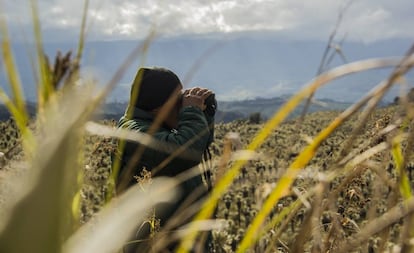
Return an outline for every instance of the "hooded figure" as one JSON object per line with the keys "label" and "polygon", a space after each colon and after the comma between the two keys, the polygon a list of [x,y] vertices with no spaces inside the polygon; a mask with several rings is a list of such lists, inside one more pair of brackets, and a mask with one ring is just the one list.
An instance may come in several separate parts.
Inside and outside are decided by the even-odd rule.
{"label": "hooded figure", "polygon": [[[134,176],[140,176],[143,169],[150,171],[152,177],[163,176],[174,177],[181,173],[185,173],[202,162],[205,157],[209,158],[208,147],[214,139],[214,117],[217,105],[214,95],[210,90],[198,87],[184,90],[180,80],[172,71],[162,68],[140,68],[132,85],[130,101],[124,116],[119,120],[118,127],[149,134],[157,141],[150,147],[134,142],[125,141],[123,152],[118,153],[113,157],[119,160],[121,165],[117,177],[117,192],[119,193],[137,182]],[[161,219],[162,228],[188,196],[192,195],[193,201],[202,198],[207,193],[210,186],[210,171],[205,171],[181,183],[179,187],[181,194],[175,204],[165,204],[156,207],[156,217]],[[131,245],[127,251],[134,252],[138,249],[145,250],[142,245]],[[148,231],[141,230],[140,234],[133,239],[142,239],[148,236]],[[173,249],[176,245],[172,244],[169,249]],[[177,149],[182,151],[177,153]]]}

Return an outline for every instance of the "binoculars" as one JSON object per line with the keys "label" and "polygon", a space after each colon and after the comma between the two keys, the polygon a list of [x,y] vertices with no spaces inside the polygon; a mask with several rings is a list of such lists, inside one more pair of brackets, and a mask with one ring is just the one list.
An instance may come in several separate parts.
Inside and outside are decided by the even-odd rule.
{"label": "binoculars", "polygon": [[211,94],[211,95],[206,98],[208,99],[205,99],[205,104],[206,106],[205,113],[209,115],[210,116],[214,116],[216,112],[217,108],[217,102],[215,98],[215,94]]}

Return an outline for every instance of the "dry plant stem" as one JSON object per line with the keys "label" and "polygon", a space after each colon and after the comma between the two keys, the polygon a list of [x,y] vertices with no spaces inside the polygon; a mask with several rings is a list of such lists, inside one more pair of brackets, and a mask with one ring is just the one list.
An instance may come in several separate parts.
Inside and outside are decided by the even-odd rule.
{"label": "dry plant stem", "polygon": [[293,247],[291,250],[292,253],[300,253],[305,252],[305,247],[304,249],[307,240],[308,240],[311,235],[312,231],[312,224],[311,220],[312,216],[312,209],[315,207],[311,206],[313,207],[306,213],[305,218],[297,235],[297,236],[294,241]]}
{"label": "dry plant stem", "polygon": [[332,191],[328,198],[329,199],[328,203],[335,203],[337,198],[341,191],[343,191],[350,182],[355,178],[361,175],[367,168],[364,166],[358,166],[351,171],[345,174],[345,177],[341,182],[336,188],[334,191]]}
{"label": "dry plant stem", "polygon": [[[396,136],[393,140],[392,153],[395,161],[395,165],[397,173],[397,179],[401,194],[403,198],[407,198],[412,196],[411,186],[409,180],[407,176],[406,165],[407,156],[404,156],[402,149],[402,140]],[[412,228],[413,220],[413,214],[404,217],[404,223],[400,239],[400,242],[402,246],[401,252],[405,253],[412,251],[413,247],[409,242],[410,238],[414,237],[414,229]],[[411,135],[408,138],[408,142],[410,142]]]}
{"label": "dry plant stem", "polygon": [[[352,1],[348,1],[348,2],[341,11],[340,11],[334,28],[330,35],[326,46],[319,66],[317,72],[317,76],[321,74],[330,62],[337,51],[335,49],[330,58],[328,55],[332,48],[332,45],[338,30],[341,23],[346,10],[350,5]],[[300,119],[298,122],[298,126],[301,126],[304,119],[308,111],[311,102],[314,96],[314,92],[312,92],[307,99],[303,110],[301,114]]]}
{"label": "dry plant stem", "polygon": [[[275,216],[266,225],[260,232],[258,238],[264,237],[267,232],[275,228],[280,222],[280,226],[276,229],[278,230],[272,235],[273,240],[279,239],[280,235],[284,232],[286,228],[292,221],[301,207],[309,205],[309,204],[305,205],[304,201],[311,197],[316,192],[316,187],[315,187],[308,191],[288,206],[284,208]],[[273,244],[266,249],[266,253],[270,253],[275,248]],[[310,209],[305,210],[308,212]],[[294,232],[293,229],[292,227],[292,232]],[[302,233],[299,233],[299,237],[300,235]]]}
{"label": "dry plant stem", "polygon": [[41,121],[43,117],[42,118],[44,108],[49,101],[53,94],[53,91],[51,81],[51,76],[48,67],[45,63],[43,44],[41,33],[41,30],[39,18],[39,13],[37,3],[38,2],[34,0],[29,1],[31,5],[32,17],[33,29],[35,37],[36,50],[37,56],[37,61],[39,68],[40,72],[38,78],[38,112],[37,116]]}
{"label": "dry plant stem", "polygon": [[148,192],[143,192],[139,185],[132,186],[124,193],[111,201],[99,214],[95,220],[91,220],[83,226],[65,243],[63,250],[64,253],[91,252],[117,252],[121,248],[125,241],[136,228],[136,221],[144,220],[146,211],[153,205],[159,202],[163,202],[168,201],[174,198],[175,192],[176,182],[170,179],[155,179],[151,185],[147,185],[150,189],[146,188]]}
{"label": "dry plant stem", "polygon": [[177,157],[182,155],[185,154],[186,151],[190,145],[191,145],[200,138],[201,138],[201,136],[205,134],[209,131],[207,127],[206,129],[202,131],[199,135],[195,136],[190,140],[184,144],[180,146],[172,152],[171,151],[171,155],[163,161],[156,167],[153,169],[154,173],[153,171],[154,174],[158,172],[162,169],[170,162]]}
{"label": "dry plant stem", "polygon": [[[264,236],[265,233],[270,230],[274,228],[277,224],[281,223],[279,227],[276,232],[272,235],[272,239],[274,240],[278,239],[292,220],[297,214],[297,213],[302,206],[303,203],[298,199],[296,201],[292,203],[289,207],[285,207],[280,213],[271,220],[261,232],[259,236],[260,237]],[[272,252],[274,245],[271,246],[273,247],[268,247],[268,249],[266,249],[266,253],[268,253]],[[308,196],[312,195],[308,191]]]}
{"label": "dry plant stem", "polygon": [[[31,166],[30,174],[20,178],[26,188],[14,198],[20,203],[15,205],[16,209],[8,220],[10,230],[0,239],[8,241],[7,237],[13,237],[8,243],[16,242],[7,252],[27,252],[29,247],[31,252],[57,252],[60,242],[72,232],[74,221],[69,212],[73,200],[73,196],[77,189],[77,171],[82,167],[79,163],[79,147],[82,134],[81,127],[82,123],[81,114],[87,99],[80,99],[77,105],[68,110],[68,100],[76,96],[75,94],[67,94],[58,106],[62,113],[55,113],[57,108],[45,108],[46,124],[41,126],[47,135],[38,134],[36,140],[38,145],[32,158],[27,161]],[[63,217],[63,223],[58,220]],[[20,234],[14,238],[14,233]],[[25,242],[20,244],[18,239]],[[66,123],[60,125],[61,121]],[[30,219],[26,217],[35,217]]]}
{"label": "dry plant stem", "polygon": [[[137,164],[141,158],[145,150],[146,146],[140,145],[136,149],[132,157],[128,163],[125,168],[125,173],[123,173],[119,179],[119,185],[116,191],[121,191],[125,190],[128,184],[129,180],[133,177],[135,168]],[[171,109],[175,104],[177,100],[177,96],[171,96],[167,101],[162,107],[147,132],[148,135],[153,135],[159,128],[169,112],[171,111]],[[130,117],[129,113],[132,113],[132,108],[135,103],[136,102],[132,101],[136,99],[130,99],[132,100],[128,106],[129,106],[127,114],[127,117]],[[141,82],[141,78],[138,76],[134,82]],[[135,96],[133,94],[132,97],[138,97],[138,90]],[[152,171],[153,175],[157,172]],[[121,141],[123,144],[124,142],[122,139]]]}
{"label": "dry plant stem", "polygon": [[[7,75],[12,94],[12,102],[21,114],[22,117],[27,123],[28,119],[27,120],[28,115],[26,109],[25,100],[20,79],[17,70],[14,57],[13,58],[11,43],[8,34],[7,26],[4,20],[1,20],[0,23],[2,29],[1,34],[3,38],[1,47],[2,53],[3,66]],[[2,88],[1,92],[5,94]]]}
{"label": "dry plant stem", "polygon": [[[346,112],[338,117],[336,121],[334,121],[331,125],[333,128],[334,129],[342,122],[348,117],[356,111],[352,110],[347,110]],[[378,92],[374,92],[374,95],[377,95],[377,96],[374,96],[374,98],[377,98],[372,104],[376,104],[378,98],[379,97],[382,96],[382,95],[388,87],[387,85],[383,85],[381,90],[380,88],[378,94],[381,96],[378,96],[377,93]],[[410,67],[410,63],[406,69],[405,67],[405,71],[409,71],[408,70]],[[316,145],[315,145],[316,147],[319,146],[319,142],[316,142],[315,140]],[[299,157],[300,158],[299,156],[295,162],[299,161]],[[293,166],[292,164],[292,169],[297,166]],[[324,137],[320,139],[324,139],[326,137]],[[302,166],[298,166],[299,168]],[[276,198],[275,200],[272,201],[276,201]],[[413,63],[411,62],[410,62],[411,64]],[[242,248],[241,246],[240,250]],[[391,83],[393,82],[388,82]],[[342,115],[342,120],[341,118]],[[259,213],[260,215],[260,212]],[[242,245],[243,247],[243,244]]]}
{"label": "dry plant stem", "polygon": [[339,162],[337,162],[337,166],[340,167],[347,163],[356,157],[359,157],[359,153],[363,150],[365,150],[369,148],[369,147],[375,139],[382,138],[380,137],[385,136],[391,132],[396,129],[396,125],[390,125],[380,131],[372,138],[370,138],[366,140],[357,148],[349,152],[344,158],[343,154],[338,158]]}
{"label": "dry plant stem", "polygon": [[87,14],[89,7],[89,0],[85,0],[83,9],[83,13],[82,17],[81,26],[79,37],[77,52],[75,62],[79,67],[79,64],[80,62],[83,54],[86,31],[86,28]]}
{"label": "dry plant stem", "polygon": [[[401,252],[412,252],[414,247],[414,245],[410,244],[409,242],[410,238],[414,238],[414,215],[412,214],[411,214],[404,219],[404,226],[402,230],[401,237],[401,241],[402,247]],[[414,130],[412,129],[411,128],[411,132],[407,140],[407,144],[405,149],[403,152],[402,170],[406,173],[405,169],[406,167],[407,162],[410,156],[413,152],[414,142]],[[412,116],[411,118],[408,112],[407,113],[407,120],[408,122],[412,122]]]}
{"label": "dry plant stem", "polygon": [[331,248],[338,234],[340,234],[340,224],[336,214],[337,214],[335,207],[334,208],[334,203],[332,203],[330,209],[331,210],[330,212],[332,215],[331,226],[329,229],[328,233],[325,237],[323,249],[325,250],[322,252],[331,252]]}
{"label": "dry plant stem", "polygon": [[335,204],[339,194],[352,180],[360,175],[365,171],[366,167],[364,166],[357,166],[356,168],[350,171],[345,172],[345,179],[341,181],[341,184],[327,197],[328,201],[323,204],[323,209],[329,208],[329,209],[332,214],[332,226],[325,240],[323,247],[323,251],[319,252],[325,252],[331,248],[333,244],[329,245],[329,244],[333,239],[331,238],[336,238],[338,234],[342,233],[343,229],[340,223],[338,215],[338,208]]}
{"label": "dry plant stem", "polygon": [[327,63],[328,66],[331,63],[337,53],[342,59],[343,63],[347,63],[348,61],[345,55],[342,50],[342,45],[345,39],[345,35],[340,42],[336,44],[330,45],[335,49],[328,58]]}
{"label": "dry plant stem", "polygon": [[[378,248],[380,250],[377,252],[383,252],[385,251],[386,243],[387,242],[390,235],[390,231],[392,230],[391,226],[389,226],[379,233],[380,238],[381,236],[380,244]],[[395,190],[393,189],[392,189],[387,199],[387,210],[389,210],[393,207],[397,205],[398,201],[398,197]]]}
{"label": "dry plant stem", "polygon": [[35,147],[35,142],[33,134],[31,130],[27,126],[28,120],[29,122],[29,117],[24,99],[24,95],[22,90],[21,83],[15,63],[10,39],[7,27],[7,23],[4,17],[0,17],[0,26],[2,38],[1,41],[1,45],[3,64],[5,69],[6,75],[8,79],[12,94],[12,100],[8,97],[2,88],[0,88],[0,101],[2,101],[13,116],[20,131],[22,135],[22,144],[24,149],[26,150],[25,155],[30,157]]}
{"label": "dry plant stem", "polygon": [[[413,229],[414,221],[414,214],[411,214],[404,218],[404,226],[402,230],[401,239],[400,239],[402,246],[401,252],[404,253],[408,253],[413,251],[414,246],[410,241],[411,238],[414,238],[414,227]],[[408,141],[407,146],[404,153],[402,170],[403,169],[404,171],[406,167],[406,161],[408,160],[409,156],[412,152],[413,142],[414,136],[414,132],[413,129],[408,138]]]}
{"label": "dry plant stem", "polygon": [[220,46],[221,46],[226,42],[222,41],[224,42],[218,42],[205,50],[198,59],[194,62],[189,70],[185,76],[183,80],[183,84],[185,85],[191,82],[192,78],[199,68],[200,69],[203,64],[203,63],[207,61],[208,57],[212,56],[216,50],[218,50]]}
{"label": "dry plant stem", "polygon": [[[148,50],[151,43],[154,38],[155,34],[152,29],[149,34],[146,38],[144,42],[136,47],[128,56],[115,73],[109,82],[104,86],[105,88],[98,95],[92,107],[94,111],[98,106],[107,96],[111,90],[115,87],[118,82],[122,77],[126,70],[133,62],[140,53],[144,56],[141,62],[141,66],[143,63],[145,58],[145,54]],[[111,188],[107,191],[109,192],[108,201],[112,196],[114,188],[114,184],[117,178],[118,171],[120,167],[120,159],[115,159],[112,173],[111,177],[113,182],[110,182],[109,187]],[[124,144],[121,140],[121,143],[118,149],[118,153],[123,154]]]}
{"label": "dry plant stem", "polygon": [[[381,143],[367,150],[361,154],[355,157],[344,165],[345,170],[341,173],[347,176],[344,182],[340,185],[337,188],[328,198],[331,201],[328,201],[329,209],[332,214],[337,214],[337,208],[335,205],[336,201],[335,201],[340,189],[341,189],[347,184],[354,178],[360,174],[367,168],[371,168],[385,181],[389,187],[393,185],[390,179],[384,177],[384,175],[377,168],[381,166],[376,163],[365,160],[390,146],[385,143]],[[340,234],[342,230],[340,223],[336,215],[333,216],[332,226],[325,240],[324,250],[330,249],[333,244],[329,245],[330,241],[335,240],[335,235]],[[331,182],[332,180],[340,175],[338,169],[329,174],[327,178],[327,182]],[[356,167],[358,169],[353,169]]]}
{"label": "dry plant stem", "polygon": [[320,229],[320,220],[323,209],[322,205],[323,195],[326,189],[326,184],[325,182],[321,182],[316,186],[316,190],[314,198],[315,198],[313,205],[312,213],[311,218],[311,228],[313,240],[312,247],[312,252],[316,253],[323,252],[322,249],[323,245],[322,240],[322,235]]}
{"label": "dry plant stem", "polygon": [[[155,35],[154,31],[151,31],[149,35],[146,38],[144,42],[136,47],[128,56],[118,69],[110,81],[106,84],[104,89],[98,95],[95,102],[93,106],[94,111],[98,106],[98,105],[102,103],[109,93],[115,87],[118,82],[122,77],[126,70],[133,62],[139,54],[143,54],[145,57],[145,54],[148,50],[149,46],[153,39]],[[111,199],[113,194],[115,181],[117,180],[117,176],[120,166],[120,159],[115,159],[113,167],[113,170],[111,174],[111,178],[112,182],[109,182],[108,196],[107,200]],[[118,151],[118,153],[123,154],[124,145],[120,144]]]}
{"label": "dry plant stem", "polygon": [[223,151],[223,152],[219,161],[218,168],[215,174],[215,181],[214,183],[220,180],[225,173],[228,163],[229,162],[231,158],[232,148],[232,141],[228,135],[226,135],[224,140]]}
{"label": "dry plant stem", "polygon": [[183,221],[187,220],[195,214],[198,210],[201,204],[204,200],[199,200],[198,201],[199,197],[202,196],[203,192],[205,192],[205,186],[201,185],[195,189],[194,190],[186,199],[182,204],[175,212],[173,216],[168,222],[165,227],[166,231],[171,229],[176,228],[181,225],[182,225]]}
{"label": "dry plant stem", "polygon": [[371,221],[356,234],[344,242],[339,245],[337,252],[350,252],[365,242],[372,236],[380,232],[384,229],[392,225],[402,218],[406,217],[414,212],[414,197],[412,197],[403,201],[380,217]]}
{"label": "dry plant stem", "polygon": [[[166,236],[169,232],[177,228],[182,225],[183,221],[189,220],[199,209],[204,199],[199,200],[195,203],[194,200],[197,200],[206,189],[205,189],[204,185],[201,185],[193,191],[191,195],[189,195],[179,208],[175,212],[171,219],[167,223],[155,241],[158,242],[153,246],[155,251],[156,252],[162,249],[166,245],[180,238]],[[196,165],[192,170],[184,172],[179,175],[175,178],[178,182],[182,182],[187,180],[190,178],[200,174],[199,168]]]}
{"label": "dry plant stem", "polygon": [[146,38],[143,43],[139,44],[128,56],[120,66],[110,80],[104,87],[105,87],[98,95],[98,99],[97,99],[99,103],[103,101],[118,83],[126,71],[129,66],[136,60],[137,56],[141,54],[143,55],[143,59],[141,61],[141,66],[145,60],[146,53],[148,50],[150,45],[154,39],[155,35],[155,33],[152,29],[149,34]]}
{"label": "dry plant stem", "polygon": [[[382,198],[382,193],[381,191],[383,187],[383,183],[382,180],[376,180],[377,178],[379,179],[381,178],[377,175],[375,175],[375,177],[373,181],[372,191],[373,191],[372,197],[370,200],[370,206],[368,210],[367,211],[367,220],[371,220],[377,217],[377,209],[379,205],[379,202]],[[383,172],[383,171],[384,170],[380,171]]]}
{"label": "dry plant stem", "polygon": [[[401,61],[385,60],[380,60],[369,60],[361,62],[351,63],[334,69],[317,77],[312,83],[296,94],[265,124],[263,128],[248,146],[247,150],[256,150],[264,141],[269,135],[271,131],[277,127],[298,104],[304,98],[326,83],[341,76],[370,69],[388,66],[396,66]],[[248,230],[239,247],[238,252],[244,252],[257,239],[254,235],[267,215],[270,211],[273,205],[285,192],[284,188],[289,186],[295,176],[302,167],[302,163],[307,163],[304,161],[300,161],[301,164],[295,164],[288,172],[288,177],[284,178],[282,184],[283,189],[277,186],[268,200],[268,205],[260,211]],[[230,184],[238,174],[240,168],[244,165],[246,161],[241,161],[235,163],[223,177],[223,179],[217,183],[213,190],[210,198],[206,201],[204,206],[195,219],[200,220],[210,217],[220,196],[226,191]],[[191,246],[191,242],[195,239],[197,232],[194,226],[194,233],[190,233],[183,241],[178,250],[178,253],[187,252]],[[305,154],[308,157],[309,153],[313,153],[322,140],[325,139],[326,130],[319,138],[315,145],[309,148]],[[343,119],[339,118],[334,121],[329,130],[329,133],[338,127]],[[414,59],[410,59],[412,64]],[[299,159],[304,159],[303,155]]]}
{"label": "dry plant stem", "polygon": [[358,134],[360,133],[362,129],[365,125],[367,121],[369,116],[372,112],[387,90],[399,79],[404,75],[413,67],[414,63],[412,59],[412,56],[414,52],[414,43],[403,60],[400,63],[394,70],[391,74],[389,78],[383,82],[378,88],[373,90],[372,95],[373,93],[373,99],[369,100],[368,104],[368,108],[363,113],[361,122],[353,131],[351,135],[347,140],[346,144],[340,154],[345,154],[349,152],[353,142]]}
{"label": "dry plant stem", "polygon": [[411,233],[413,222],[413,212],[405,217],[403,222],[404,224],[402,231],[400,242],[401,248],[401,253],[409,253],[413,252],[413,246],[411,241],[410,241],[413,236]]}
{"label": "dry plant stem", "polygon": [[[126,129],[116,129],[112,127],[105,125],[93,122],[94,121],[90,121],[85,124],[85,130],[90,134],[99,136],[117,138],[121,138],[130,141],[139,143],[147,147],[154,149],[158,149],[161,151],[167,152],[172,149],[177,150],[175,149],[180,148],[176,145],[170,144],[172,145],[167,145],[163,142],[160,141],[145,133],[133,131]],[[185,157],[190,158],[193,153],[189,152],[182,155]]]}

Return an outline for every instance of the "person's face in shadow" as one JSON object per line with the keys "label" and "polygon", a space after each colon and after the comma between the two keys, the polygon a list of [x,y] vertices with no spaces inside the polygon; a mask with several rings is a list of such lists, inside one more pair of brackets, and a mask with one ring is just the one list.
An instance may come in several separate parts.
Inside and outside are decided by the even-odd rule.
{"label": "person's face in shadow", "polygon": [[172,129],[176,129],[178,127],[179,117],[178,119],[179,112],[182,107],[182,92],[183,86],[180,84],[173,96],[177,96],[174,98],[169,98],[174,100],[172,104],[168,105],[170,103],[169,101],[159,109],[157,109],[153,112],[156,114],[160,114],[160,110],[166,110],[170,111],[166,114],[164,121],[163,121],[165,125]]}

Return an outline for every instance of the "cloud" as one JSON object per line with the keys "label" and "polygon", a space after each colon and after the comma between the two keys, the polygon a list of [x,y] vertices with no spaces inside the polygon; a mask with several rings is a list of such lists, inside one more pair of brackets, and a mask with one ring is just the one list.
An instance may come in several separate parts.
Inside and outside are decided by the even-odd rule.
{"label": "cloud", "polygon": [[238,100],[252,99],[258,96],[260,94],[256,92],[242,87],[236,87],[231,90],[231,91],[224,94],[217,94],[217,99],[225,101]]}
{"label": "cloud", "polygon": [[[349,1],[316,0],[312,1],[294,0],[289,1],[281,0],[215,0],[209,1],[197,0],[193,1],[181,0],[172,1],[150,0],[135,1],[129,0],[90,0],[88,23],[89,39],[143,39],[154,26],[160,36],[198,35],[203,34],[260,31],[265,31],[289,38],[326,40],[333,29],[340,11]],[[414,37],[414,31],[410,26],[414,21],[414,16],[410,13],[414,8],[414,2],[410,0],[367,0],[365,1],[353,1],[345,13],[339,31],[341,35],[346,35],[348,40],[358,40],[371,41],[399,37]],[[85,0],[38,0],[39,13],[43,30],[48,31],[63,30],[66,37],[73,37],[79,30]],[[8,0],[5,5],[5,14],[12,27],[22,26],[26,27],[31,24],[31,17],[30,2],[20,0],[14,1]]]}

